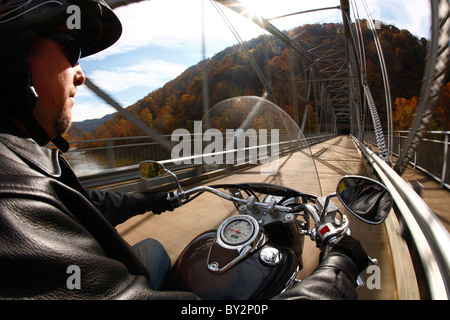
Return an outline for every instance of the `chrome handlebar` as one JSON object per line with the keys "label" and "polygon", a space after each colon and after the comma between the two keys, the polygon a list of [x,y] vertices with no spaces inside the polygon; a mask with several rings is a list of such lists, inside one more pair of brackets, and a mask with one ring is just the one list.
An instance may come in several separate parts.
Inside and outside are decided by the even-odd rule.
{"label": "chrome handlebar", "polygon": [[[346,215],[342,214],[339,209],[332,204],[330,197],[325,198],[325,206],[321,205],[319,200],[315,205],[307,204],[301,205],[300,210],[299,207],[288,207],[271,203],[263,203],[256,201],[256,197],[251,197],[247,199],[236,197],[209,186],[200,186],[187,190],[179,189],[173,192],[173,196],[169,196],[170,200],[174,207],[178,207],[183,205],[183,201],[187,200],[189,196],[203,192],[208,192],[232,202],[245,205],[252,211],[258,209],[266,209],[274,218],[278,218],[278,213],[286,213],[299,214],[299,211],[306,211],[313,219],[315,226],[314,230],[309,231],[312,240],[322,244],[331,240],[347,232],[349,223]],[[340,224],[336,224],[335,215],[338,211],[342,219]],[[331,214],[327,211],[329,207],[333,208]]]}
{"label": "chrome handlebar", "polygon": [[185,191],[185,190],[180,189],[174,192],[180,200],[180,204],[182,204],[181,201],[185,200],[191,195],[202,192],[208,192],[218,196],[226,200],[241,204],[247,205],[248,208],[261,208],[269,210],[272,209],[279,212],[291,213],[295,213],[297,208],[293,207],[289,207],[278,205],[273,206],[268,203],[262,203],[257,201],[253,198],[246,199],[235,197],[211,187],[207,186],[199,186]]}

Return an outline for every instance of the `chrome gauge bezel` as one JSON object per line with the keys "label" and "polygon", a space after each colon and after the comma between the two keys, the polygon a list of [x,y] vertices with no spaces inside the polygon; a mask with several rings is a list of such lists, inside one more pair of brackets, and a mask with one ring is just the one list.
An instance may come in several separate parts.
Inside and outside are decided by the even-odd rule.
{"label": "chrome gauge bezel", "polygon": [[[250,253],[262,247],[268,240],[268,239],[265,233],[261,228],[258,222],[253,217],[246,215],[238,215],[230,217],[223,221],[219,227],[214,241],[209,251],[207,261],[207,268],[212,272],[219,274],[225,272],[234,266],[246,257]],[[224,236],[224,229],[232,222],[242,220],[248,223],[252,226],[252,230],[251,234],[241,241],[230,243]]]}
{"label": "chrome gauge bezel", "polygon": [[[231,249],[235,249],[243,247],[250,245],[255,241],[258,236],[260,232],[260,227],[257,221],[253,217],[246,215],[236,215],[238,216],[233,216],[229,218],[222,222],[217,232],[217,239],[221,246],[225,248]],[[244,239],[238,242],[231,242],[226,239],[224,233],[227,227],[234,222],[240,220],[244,221],[250,225],[252,229],[250,234]]]}

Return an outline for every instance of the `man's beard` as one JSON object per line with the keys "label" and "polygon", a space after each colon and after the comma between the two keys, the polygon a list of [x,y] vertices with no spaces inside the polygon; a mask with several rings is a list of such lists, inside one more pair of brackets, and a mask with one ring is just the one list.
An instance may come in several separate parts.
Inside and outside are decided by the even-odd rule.
{"label": "man's beard", "polygon": [[58,134],[59,135],[61,135],[67,132],[71,125],[71,117],[72,119],[70,112],[66,113],[61,113],[57,119],[56,120],[54,126],[54,128]]}

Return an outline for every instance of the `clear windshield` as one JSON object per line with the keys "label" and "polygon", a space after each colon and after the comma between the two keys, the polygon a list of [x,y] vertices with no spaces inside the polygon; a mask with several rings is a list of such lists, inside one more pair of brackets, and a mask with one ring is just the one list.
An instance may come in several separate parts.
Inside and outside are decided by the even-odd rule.
{"label": "clear windshield", "polygon": [[202,135],[203,145],[203,162],[210,177],[208,184],[265,183],[281,185],[304,193],[321,196],[321,189],[317,172],[307,141],[300,129],[286,112],[268,100],[253,96],[246,96],[224,100],[213,107],[206,115],[202,123],[203,129]]}

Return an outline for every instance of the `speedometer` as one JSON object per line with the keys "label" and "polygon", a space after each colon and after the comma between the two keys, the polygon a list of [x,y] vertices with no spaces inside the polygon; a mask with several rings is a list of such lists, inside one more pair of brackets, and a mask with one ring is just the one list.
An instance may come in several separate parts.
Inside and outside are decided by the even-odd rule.
{"label": "speedometer", "polygon": [[207,266],[210,271],[220,273],[224,272],[228,270],[238,263],[250,253],[262,247],[268,240],[264,230],[261,229],[257,221],[252,216],[240,214],[228,218],[222,222],[217,231],[217,235],[210,248],[207,261]]}
{"label": "speedometer", "polygon": [[221,230],[221,237],[224,242],[230,245],[236,245],[241,244],[247,242],[251,238],[254,233],[254,225],[248,219],[242,218],[236,218],[231,220],[230,220],[225,224]]}

